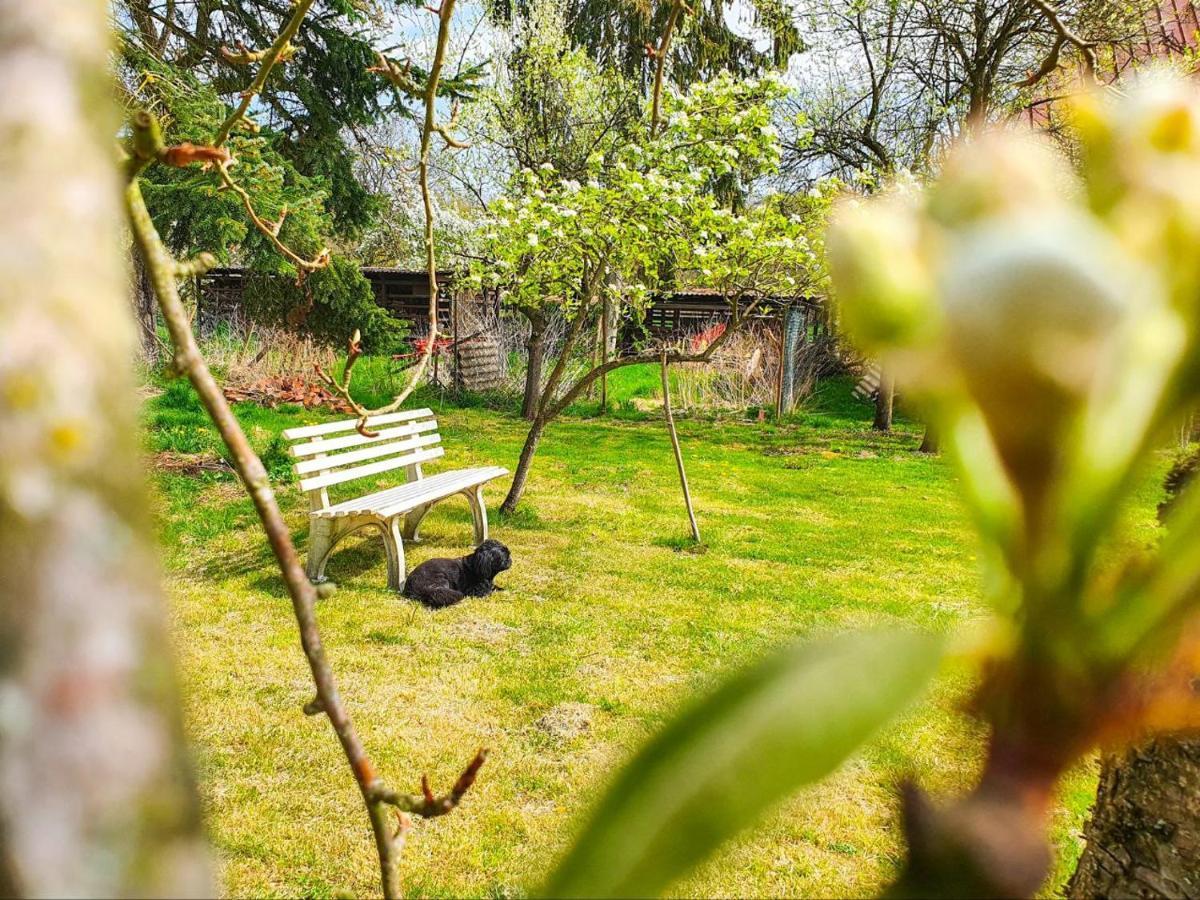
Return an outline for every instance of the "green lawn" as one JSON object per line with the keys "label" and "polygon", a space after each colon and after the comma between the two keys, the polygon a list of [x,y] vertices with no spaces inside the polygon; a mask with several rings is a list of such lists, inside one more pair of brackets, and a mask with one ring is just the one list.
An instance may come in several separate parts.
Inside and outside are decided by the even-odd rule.
{"label": "green lawn", "polygon": [[[493,751],[476,787],[455,815],[416,825],[406,852],[403,881],[410,896],[513,895],[533,891],[614,769],[674,708],[732,667],[796,636],[893,622],[947,632],[983,618],[972,538],[944,462],[917,454],[918,429],[902,421],[892,437],[869,432],[869,409],[850,400],[847,384],[834,382],[787,424],[685,420],[679,426],[706,552],[685,552],[686,522],[665,430],[655,417],[568,418],[549,427],[519,515],[492,523],[492,534],[511,547],[515,563],[500,593],[433,614],[386,591],[379,539],[365,538],[334,555],[329,573],[341,588],[319,608],[324,636],[356,724],[385,778],[395,785],[415,789],[422,771],[444,787],[481,744]],[[361,802],[326,721],[300,712],[312,691],[287,599],[248,503],[229,474],[188,470],[188,454],[214,450],[216,441],[183,384],[145,404],[168,578],[192,742],[225,892],[230,895],[376,893],[375,861]],[[877,890],[894,871],[900,853],[894,785],[909,774],[936,793],[963,788],[979,762],[980,730],[958,711],[971,683],[961,664],[949,667],[930,694],[832,778],[798,796],[676,889],[682,895],[861,895]],[[513,466],[525,431],[515,415],[484,407],[438,409],[450,467],[491,463]],[[467,552],[471,532],[466,504],[449,500],[426,518],[423,544],[409,547],[408,563]],[[243,406],[237,411],[276,476],[287,472],[278,430],[330,414]],[[1078,850],[1076,836],[1095,781],[1087,766],[1067,781],[1054,825],[1062,880]],[[301,547],[307,530],[304,498],[291,483],[279,485],[279,499]],[[1149,534],[1154,495],[1149,485],[1137,527]],[[496,483],[487,494],[494,507],[507,484]]]}

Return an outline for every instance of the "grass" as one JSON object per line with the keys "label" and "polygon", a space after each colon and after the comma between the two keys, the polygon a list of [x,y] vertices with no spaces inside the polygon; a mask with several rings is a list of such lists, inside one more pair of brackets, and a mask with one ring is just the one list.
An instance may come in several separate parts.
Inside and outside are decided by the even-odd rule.
{"label": "grass", "polygon": [[[870,412],[835,381],[783,424],[726,419],[680,421],[680,433],[705,545],[691,553],[668,440],[656,416],[563,419],[549,426],[523,505],[513,517],[492,520],[492,534],[511,546],[515,563],[500,593],[433,614],[385,591],[381,544],[367,537],[336,553],[329,568],[340,589],[320,609],[323,632],[352,714],[379,768],[395,787],[415,788],[423,771],[444,788],[479,745],[493,750],[477,786],[454,816],[415,825],[402,866],[409,896],[506,896],[534,891],[613,771],[676,707],[731,668],[793,637],[877,624],[902,624],[948,632],[982,618],[975,549],[950,473],[941,460],[916,454],[920,429],[903,419],[889,437],[869,431]],[[300,713],[312,692],[287,599],[247,501],[228,473],[159,471],[154,480],[190,733],[227,896],[376,894],[375,864],[362,805],[326,721]],[[894,873],[900,856],[895,785],[911,774],[936,795],[967,786],[979,762],[980,729],[959,710],[972,684],[969,672],[951,666],[925,698],[830,779],[796,797],[674,889],[681,895],[863,895],[877,890]],[[438,408],[449,466],[515,462],[525,431],[518,417],[491,408]],[[174,385],[146,403],[148,448],[155,454],[220,454],[215,436],[186,388]],[[237,412],[280,483],[278,497],[301,547],[307,531],[304,499],[287,478],[278,431],[329,414],[241,405]],[[1059,866],[1049,892],[1067,876],[1079,849],[1077,835],[1095,786],[1091,765],[1066,778],[1053,826]],[[471,537],[467,506],[450,500],[427,516],[422,544],[408,547],[408,563],[466,552]],[[1149,540],[1155,492],[1148,482],[1135,527]],[[615,383],[638,389],[649,380],[636,373]],[[506,484],[488,490],[493,507]]]}

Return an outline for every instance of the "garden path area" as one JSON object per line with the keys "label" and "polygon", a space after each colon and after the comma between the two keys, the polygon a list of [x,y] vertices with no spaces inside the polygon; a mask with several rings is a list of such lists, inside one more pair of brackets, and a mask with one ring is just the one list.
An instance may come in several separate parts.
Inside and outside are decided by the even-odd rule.
{"label": "garden path area", "polygon": [[[667,437],[657,416],[568,417],[552,426],[542,444],[522,510],[508,520],[492,516],[492,534],[511,547],[515,567],[498,580],[505,591],[433,614],[385,590],[383,550],[377,537],[354,540],[332,558],[329,572],[340,588],[320,606],[322,629],[352,714],[376,762],[391,783],[415,789],[424,770],[436,788],[448,785],[479,745],[493,750],[476,786],[455,816],[416,823],[405,854],[404,881],[408,896],[515,895],[534,890],[613,770],[674,708],[726,670],[794,636],[893,623],[946,631],[981,618],[973,541],[944,462],[917,454],[918,426],[903,422],[891,437],[869,431],[869,408],[852,403],[845,383],[833,382],[783,427],[738,419],[679,423],[706,552],[686,551],[686,525]],[[216,466],[180,464],[217,445],[185,385],[174,385],[146,402],[149,447],[158,462],[155,484],[191,736],[213,840],[222,857],[222,883],[228,895],[374,894],[377,875],[360,800],[326,722],[300,713],[312,693],[289,604],[253,515],[233,476]],[[675,889],[681,895],[863,895],[885,883],[899,858],[894,784],[912,774],[935,793],[965,786],[977,761],[979,733],[957,709],[969,685],[952,666],[926,697],[835,776],[791,801]],[[442,467],[515,463],[525,424],[507,412],[435,405],[448,451]],[[423,543],[408,547],[408,565],[468,551],[471,531],[467,504],[452,500],[435,508],[423,524]],[[287,470],[275,436],[284,427],[331,417],[329,413],[241,404],[237,411],[276,476]],[[1089,770],[1067,779],[1055,821],[1059,884],[1078,853],[1076,833],[1095,786]],[[277,489],[296,537],[307,530],[305,501],[293,483]],[[494,510],[508,482],[502,479],[486,494]]]}

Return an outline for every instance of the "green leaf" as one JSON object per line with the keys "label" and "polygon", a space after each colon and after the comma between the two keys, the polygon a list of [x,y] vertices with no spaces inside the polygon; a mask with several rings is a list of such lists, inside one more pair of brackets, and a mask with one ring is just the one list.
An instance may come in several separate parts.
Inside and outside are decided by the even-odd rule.
{"label": "green leaf", "polygon": [[573,847],[544,888],[545,895],[555,897],[615,897],[656,895],[708,856],[721,843],[763,816],[795,789],[827,776],[919,692],[937,669],[941,639],[898,629],[847,634],[794,646],[733,676],[713,693],[673,721],[634,757],[618,776]]}

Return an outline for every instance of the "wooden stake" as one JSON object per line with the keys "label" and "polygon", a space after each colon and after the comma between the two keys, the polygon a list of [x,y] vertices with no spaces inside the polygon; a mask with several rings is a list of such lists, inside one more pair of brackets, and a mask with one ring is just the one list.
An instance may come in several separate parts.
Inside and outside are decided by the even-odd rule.
{"label": "wooden stake", "polygon": [[672,413],[671,406],[667,353],[665,349],[662,354],[661,372],[662,376],[664,416],[670,437],[673,451],[680,478],[682,490],[691,530],[692,536],[695,542],[699,543],[701,539],[692,503],[683,459]]}
{"label": "wooden stake", "polygon": [[454,290],[450,296],[452,323],[452,344],[454,356],[454,386],[458,391],[463,388],[461,373],[461,358],[459,346],[459,307],[460,291]]}
{"label": "wooden stake", "polygon": [[[608,338],[609,310],[610,302],[607,296],[601,306],[600,351],[601,357],[601,364],[608,362]],[[607,381],[607,372],[601,376],[600,387],[600,408],[601,414],[606,414],[608,404]]]}
{"label": "wooden stake", "polygon": [[781,421],[783,413],[783,390],[785,375],[785,342],[786,323],[782,317],[780,321],[779,346],[779,367],[777,375],[775,403],[775,416],[776,422]]}

